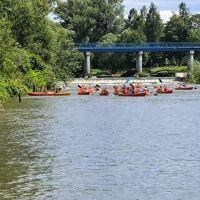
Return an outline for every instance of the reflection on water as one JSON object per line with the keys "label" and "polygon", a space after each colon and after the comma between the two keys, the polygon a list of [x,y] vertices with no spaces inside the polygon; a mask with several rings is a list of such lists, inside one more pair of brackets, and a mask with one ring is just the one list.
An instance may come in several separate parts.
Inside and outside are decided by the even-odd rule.
{"label": "reflection on water", "polygon": [[135,98],[118,97],[78,96],[74,95],[67,97],[24,97],[22,104],[11,102],[5,107],[5,111],[0,113],[0,199],[68,199],[80,200],[85,199],[90,200],[115,199],[119,200],[146,199],[200,199],[200,137],[199,133],[200,127],[199,121],[200,111],[199,101],[200,97],[199,91],[193,92],[178,92],[172,95]]}

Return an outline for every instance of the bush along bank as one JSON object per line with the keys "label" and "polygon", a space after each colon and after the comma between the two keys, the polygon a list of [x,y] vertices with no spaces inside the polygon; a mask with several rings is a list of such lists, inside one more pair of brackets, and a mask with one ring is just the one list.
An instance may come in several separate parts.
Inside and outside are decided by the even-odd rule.
{"label": "bush along bank", "polygon": [[192,73],[190,75],[190,79],[189,77],[188,82],[198,84],[200,84],[200,62],[196,62],[198,61],[194,62],[194,65]]}
{"label": "bush along bank", "polygon": [[62,81],[66,82],[69,81],[80,67],[80,63],[83,59],[82,54],[72,49],[73,41],[70,31],[64,28],[59,24],[49,19],[48,14],[51,13],[53,8],[52,1],[37,1],[33,0],[19,1],[9,1],[1,1],[0,10],[0,101],[3,102],[10,98],[20,95],[26,94],[28,90],[31,90],[34,85],[39,87],[50,86],[57,81]]}

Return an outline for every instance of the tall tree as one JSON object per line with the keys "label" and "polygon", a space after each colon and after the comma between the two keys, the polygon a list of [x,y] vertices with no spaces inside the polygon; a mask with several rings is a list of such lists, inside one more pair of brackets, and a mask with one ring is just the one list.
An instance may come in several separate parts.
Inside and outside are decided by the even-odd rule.
{"label": "tall tree", "polygon": [[[182,2],[182,3],[179,4],[179,12],[177,15],[175,12],[167,23],[165,27],[164,34],[164,41],[167,42],[183,42],[187,41],[190,34],[190,30],[192,26],[191,15],[188,8],[186,4]],[[178,53],[169,53],[169,57],[172,59],[170,60],[174,60],[176,64],[181,65],[181,64],[185,64],[185,53],[181,53],[177,52]]]}
{"label": "tall tree", "polygon": [[98,41],[100,37],[101,37],[109,33],[118,33],[123,30],[123,21],[124,23],[123,14],[123,6],[122,4],[123,0],[92,0],[92,6],[96,8],[97,8],[95,15],[96,22],[93,30],[93,34],[92,41]]}
{"label": "tall tree", "polygon": [[191,17],[189,10],[186,5],[186,4],[182,2],[179,6],[179,14],[176,14],[174,13],[169,22],[167,22],[164,32],[165,34],[165,41],[169,41],[176,42],[186,41],[188,36],[189,36],[189,32],[192,24],[191,25],[190,15]]}
{"label": "tall tree", "polygon": [[159,13],[156,6],[155,7],[154,3],[151,3],[149,10],[147,14],[146,21],[145,32],[147,39],[148,42],[158,42],[160,39],[163,33],[163,27],[164,29],[163,23],[162,21]]}
{"label": "tall tree", "polygon": [[144,31],[145,27],[145,23],[147,14],[147,10],[146,6],[143,6],[141,9],[139,15],[136,9],[135,8],[131,9],[129,13],[128,18],[129,19],[125,20],[126,22],[126,26],[127,28],[131,28],[133,30],[137,30]]}
{"label": "tall tree", "polygon": [[129,12],[128,19],[124,21],[126,21],[126,25],[128,29],[129,28],[131,27],[133,29],[137,29],[138,27],[138,22],[137,24],[138,18],[138,11],[134,8],[132,8]]}
{"label": "tall tree", "polygon": [[74,38],[76,42],[96,42],[104,35],[111,33],[116,33],[122,30],[123,26],[123,8],[122,4],[123,0],[83,0],[85,1],[79,0],[69,0],[66,2],[60,2],[57,7],[55,12],[61,20],[61,23],[64,27],[69,29],[74,34]]}

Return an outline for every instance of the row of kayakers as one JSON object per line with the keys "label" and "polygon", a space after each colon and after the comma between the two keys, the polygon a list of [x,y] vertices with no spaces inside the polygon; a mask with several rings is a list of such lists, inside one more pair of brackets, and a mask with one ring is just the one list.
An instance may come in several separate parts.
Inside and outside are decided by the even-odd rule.
{"label": "row of kayakers", "polygon": [[[142,86],[144,85],[140,84],[129,83],[129,85],[117,86],[113,86],[113,91],[108,90],[106,87],[101,87],[100,85],[96,84],[96,85],[92,87],[84,85],[80,86],[79,84],[78,87],[78,94],[81,95],[88,95],[96,93],[100,95],[101,96],[107,96],[111,93],[113,92],[114,95],[125,96],[144,96],[154,94],[154,95],[161,94],[169,94],[173,93],[173,89],[172,89],[165,85],[161,86],[154,86],[155,90],[150,92],[147,86]],[[188,86],[184,84],[180,84],[179,86],[174,89],[177,90],[192,90],[193,88],[192,86]]]}
{"label": "row of kayakers", "polygon": [[[155,90],[150,92],[147,86],[142,86],[144,85],[140,84],[129,83],[129,85],[117,86],[113,86],[113,90],[112,92],[105,87],[101,87],[100,85],[96,84],[96,85],[92,87],[84,85],[80,86],[79,84],[78,87],[78,94],[81,95],[88,95],[92,94],[97,93],[102,96],[107,96],[111,93],[113,92],[114,95],[125,96],[144,96],[153,94],[157,95],[158,94],[169,94],[173,93],[173,90],[165,85],[163,86],[154,86]],[[188,86],[182,84],[175,88],[175,90],[192,90],[193,88],[192,86]]]}
{"label": "row of kayakers", "polygon": [[[98,94],[101,96],[107,96],[112,93],[115,95],[124,96],[144,96],[154,94],[152,95],[163,94],[169,94],[173,93],[173,90],[165,85],[158,86],[154,86],[155,90],[153,91],[149,91],[149,89],[141,84],[136,84],[132,82],[132,83],[121,85],[123,86],[113,86],[113,90],[111,92],[107,87],[103,87],[97,84],[93,87],[85,85],[78,85],[78,95],[85,95]],[[67,96],[71,94],[71,92],[61,92],[63,91],[55,92],[49,91],[45,91],[43,92],[31,92],[27,94],[30,96]],[[187,90],[198,89],[192,86],[188,86],[184,84],[180,84],[174,89],[177,90]]]}

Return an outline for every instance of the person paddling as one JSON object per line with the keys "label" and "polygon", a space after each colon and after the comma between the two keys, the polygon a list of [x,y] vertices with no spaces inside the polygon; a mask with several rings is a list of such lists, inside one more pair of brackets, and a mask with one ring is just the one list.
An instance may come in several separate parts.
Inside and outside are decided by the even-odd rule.
{"label": "person paddling", "polygon": [[128,84],[131,86],[132,92],[134,95],[135,91],[135,87],[133,83]]}

